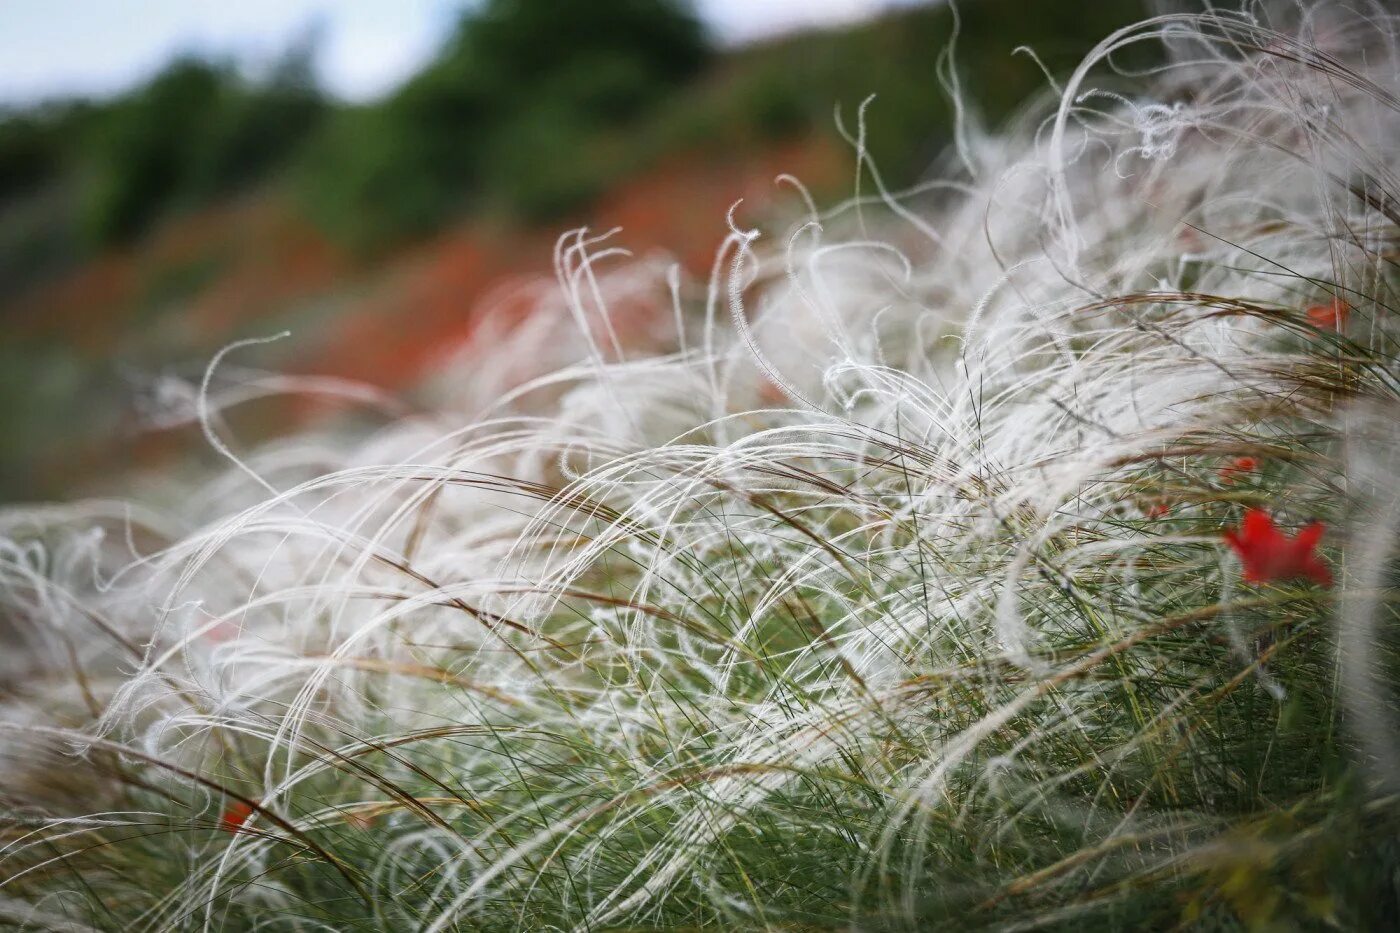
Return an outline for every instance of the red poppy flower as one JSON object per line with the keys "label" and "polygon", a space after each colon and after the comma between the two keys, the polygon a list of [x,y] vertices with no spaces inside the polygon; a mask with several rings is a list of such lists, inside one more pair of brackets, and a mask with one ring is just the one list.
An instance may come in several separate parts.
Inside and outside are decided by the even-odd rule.
{"label": "red poppy flower", "polygon": [[1339,299],[1334,299],[1329,303],[1315,306],[1308,308],[1305,313],[1309,321],[1317,328],[1341,331],[1345,327],[1350,309],[1348,305]]}
{"label": "red poppy flower", "polygon": [[254,811],[253,807],[242,801],[232,801],[224,811],[220,820],[220,829],[232,833],[238,833],[246,821]]}
{"label": "red poppy flower", "polygon": [[1219,472],[1219,477],[1222,482],[1227,483],[1233,482],[1235,474],[1255,471],[1259,465],[1255,457],[1242,456],[1236,458],[1229,464],[1221,468]]}
{"label": "red poppy flower", "polygon": [[1256,508],[1247,510],[1239,530],[1227,529],[1223,534],[1225,540],[1237,554],[1244,565],[1244,581],[1254,583],[1303,577],[1325,587],[1332,585],[1332,575],[1315,550],[1326,528],[1321,522],[1312,522],[1290,538],[1280,530],[1265,510]]}
{"label": "red poppy flower", "polygon": [[1171,506],[1170,502],[1163,500],[1149,503],[1144,506],[1144,513],[1147,518],[1156,518],[1164,516],[1169,513]]}

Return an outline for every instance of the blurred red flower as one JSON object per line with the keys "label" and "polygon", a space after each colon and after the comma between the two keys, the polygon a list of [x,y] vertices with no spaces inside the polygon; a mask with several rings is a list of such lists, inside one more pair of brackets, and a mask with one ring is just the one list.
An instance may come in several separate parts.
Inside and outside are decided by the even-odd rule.
{"label": "blurred red flower", "polygon": [[1333,299],[1330,303],[1310,307],[1305,312],[1308,319],[1314,326],[1320,329],[1328,329],[1340,331],[1345,327],[1350,309],[1348,305],[1339,299]]}
{"label": "blurred red flower", "polygon": [[1247,511],[1239,529],[1226,529],[1223,534],[1225,540],[1237,554],[1244,565],[1244,581],[1257,583],[1303,577],[1325,587],[1332,585],[1332,576],[1327,566],[1314,551],[1326,529],[1321,522],[1312,522],[1300,530],[1295,537],[1290,538],[1280,530],[1266,510],[1255,508]]}
{"label": "blurred red flower", "polygon": [[1170,512],[1171,504],[1165,499],[1145,504],[1144,511],[1145,516],[1149,518],[1156,518],[1164,516]]}
{"label": "blurred red flower", "polygon": [[225,831],[236,834],[254,811],[253,807],[242,801],[234,801],[227,806],[221,817],[220,828]]}
{"label": "blurred red flower", "polygon": [[1254,472],[1259,465],[1255,457],[1242,456],[1236,458],[1229,464],[1221,468],[1219,472],[1219,479],[1224,483],[1232,483],[1236,473]]}

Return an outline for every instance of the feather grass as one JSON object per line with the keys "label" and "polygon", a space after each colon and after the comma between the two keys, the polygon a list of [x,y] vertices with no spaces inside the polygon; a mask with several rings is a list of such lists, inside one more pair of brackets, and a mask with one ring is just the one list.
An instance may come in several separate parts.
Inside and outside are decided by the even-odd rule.
{"label": "feather grass", "polygon": [[[1316,5],[1159,16],[1105,39],[1047,108],[994,135],[963,124],[956,149],[927,184],[893,195],[863,157],[864,194],[773,236],[734,225],[708,283],[691,283],[581,230],[559,242],[559,297],[502,342],[490,367],[465,364],[437,412],[403,416],[363,439],[304,437],[237,455],[210,413],[211,370],[193,411],[236,468],[197,494],[159,485],[144,505],[81,503],[0,513],[0,593],[18,649],[7,658],[0,763],[5,775],[0,917],[18,927],[60,929],[922,929],[1382,927],[1400,917],[1394,751],[1397,358],[1394,297],[1400,190],[1386,156],[1400,146],[1398,20],[1381,8]],[[1321,517],[1339,587],[1244,583],[1220,533],[1257,505],[1290,526]],[[669,351],[636,353],[608,315],[612,301],[646,302],[675,327]],[[1164,44],[1168,63],[1144,75],[1115,72],[1113,53],[1142,41]],[[1318,327],[1306,310],[1338,298],[1351,308],[1343,329]],[[250,811],[235,832],[219,822],[231,803]],[[1220,470],[1241,455],[1260,463],[1245,476]]]}

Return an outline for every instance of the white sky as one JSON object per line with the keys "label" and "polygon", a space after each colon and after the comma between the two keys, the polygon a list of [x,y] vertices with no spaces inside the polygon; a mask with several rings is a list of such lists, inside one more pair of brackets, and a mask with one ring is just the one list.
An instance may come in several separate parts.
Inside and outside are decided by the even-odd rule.
{"label": "white sky", "polygon": [[[251,63],[269,60],[314,24],[321,30],[319,75],[330,91],[359,101],[379,95],[409,76],[430,55],[467,0],[0,0],[0,104],[22,103],[69,94],[105,94],[121,90],[153,74],[175,54],[186,50],[229,55]],[[912,0],[691,0],[715,33],[724,42],[737,42],[806,25],[854,20]],[[574,3],[590,0],[541,0],[545,2]]]}

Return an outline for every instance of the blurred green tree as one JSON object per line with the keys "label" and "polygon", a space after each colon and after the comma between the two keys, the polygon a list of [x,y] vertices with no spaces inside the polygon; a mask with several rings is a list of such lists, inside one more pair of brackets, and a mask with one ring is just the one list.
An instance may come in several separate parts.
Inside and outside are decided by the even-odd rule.
{"label": "blurred green tree", "polygon": [[324,227],[355,247],[372,248],[432,229],[470,204],[502,209],[534,219],[577,205],[613,177],[617,168],[595,157],[597,137],[635,121],[703,66],[710,52],[705,33],[689,6],[677,0],[592,0],[588,3],[557,3],[546,0],[492,0],[465,16],[434,62],[382,104],[345,111],[310,149],[301,173],[307,202]]}
{"label": "blurred green tree", "polygon": [[326,111],[326,103],[310,77],[311,46],[298,44],[264,81],[250,82],[228,64],[186,57],[171,63],[146,86],[96,111],[82,139],[80,156],[86,178],[82,203],[83,227],[94,242],[101,246],[126,239],[145,229],[155,219],[174,210],[197,206],[268,174],[294,152]]}
{"label": "blurred green tree", "polygon": [[217,65],[193,59],[176,60],[141,91],[114,104],[96,120],[84,145],[90,176],[83,208],[83,225],[96,242],[107,243],[131,236],[170,205],[186,182],[195,154],[210,132],[222,106],[228,77]]}

